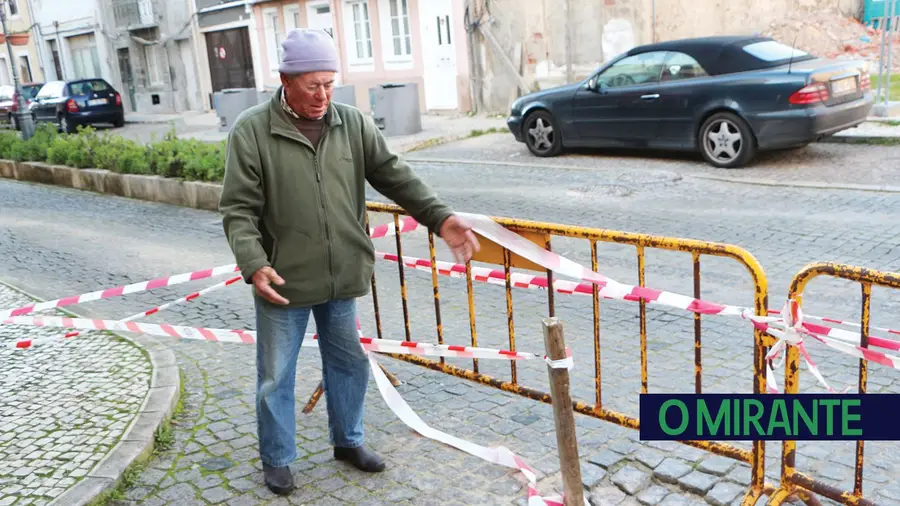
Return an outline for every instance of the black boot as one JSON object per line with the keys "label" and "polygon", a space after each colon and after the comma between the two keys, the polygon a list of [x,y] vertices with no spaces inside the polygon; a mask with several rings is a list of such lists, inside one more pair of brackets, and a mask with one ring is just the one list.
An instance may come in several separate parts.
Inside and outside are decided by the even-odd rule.
{"label": "black boot", "polygon": [[385,463],[378,455],[363,446],[356,448],[348,448],[334,447],[334,459],[351,462],[357,468],[363,471],[373,473],[382,472],[385,468]]}
{"label": "black boot", "polygon": [[290,494],[294,487],[294,482],[292,472],[288,466],[280,467],[273,467],[269,466],[264,463],[263,467],[266,486],[274,493],[283,496]]}

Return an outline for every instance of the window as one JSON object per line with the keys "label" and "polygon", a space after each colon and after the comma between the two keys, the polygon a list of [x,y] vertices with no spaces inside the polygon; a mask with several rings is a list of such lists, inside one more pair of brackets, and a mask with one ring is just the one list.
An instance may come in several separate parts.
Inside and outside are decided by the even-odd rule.
{"label": "window", "polygon": [[295,5],[284,6],[285,28],[285,38],[288,33],[295,29],[301,28],[300,19],[300,11],[299,6]]}
{"label": "window", "polygon": [[63,97],[66,83],[62,81],[54,81],[48,83],[43,86],[36,96],[36,98],[54,98]]}
{"label": "window", "polygon": [[11,72],[9,65],[8,67],[7,61],[5,57],[0,57],[0,84],[5,85],[12,85]]}
{"label": "window", "polygon": [[663,67],[660,81],[664,82],[688,79],[699,77],[705,77],[708,75],[699,63],[691,57],[683,53],[675,52],[670,52]]}
{"label": "window", "polygon": [[93,93],[112,90],[106,81],[96,79],[93,80],[70,83],[69,87],[72,95],[89,95]]}
{"label": "window", "polygon": [[10,18],[11,17],[18,16],[19,14],[18,0],[7,0],[8,10]]}
{"label": "window", "polygon": [[160,61],[158,48],[154,45],[144,45],[144,53],[146,64],[147,73],[146,76],[148,86],[156,86],[163,85],[162,66]]}
{"label": "window", "polygon": [[20,65],[19,73],[20,79],[25,83],[33,81],[30,63],[29,59],[27,55],[19,55],[19,67]]}
{"label": "window", "polygon": [[355,60],[370,60],[372,57],[372,43],[371,39],[368,3],[367,1],[352,2],[347,6],[351,9],[352,22],[352,29],[354,54]]}
{"label": "window", "polygon": [[391,28],[391,40],[392,54],[395,56],[411,56],[411,36],[409,22],[408,5],[407,0],[388,0],[389,8],[389,16]]}
{"label": "window", "polygon": [[746,45],[742,50],[757,58],[765,61],[772,62],[783,60],[788,60],[793,57],[794,59],[810,56],[807,52],[792,47],[775,41],[766,41]]}
{"label": "window", "polygon": [[101,76],[101,69],[94,34],[70,37],[67,40],[71,56],[70,60],[72,64],[75,79],[84,78],[92,78]]}
{"label": "window", "polygon": [[283,52],[281,45],[283,41],[283,35],[281,32],[281,23],[278,9],[272,8],[263,10],[266,45],[270,72],[277,75]]}
{"label": "window", "polygon": [[668,53],[664,51],[657,51],[630,56],[616,62],[597,77],[597,85],[601,87],[615,88],[654,83],[658,82]]}

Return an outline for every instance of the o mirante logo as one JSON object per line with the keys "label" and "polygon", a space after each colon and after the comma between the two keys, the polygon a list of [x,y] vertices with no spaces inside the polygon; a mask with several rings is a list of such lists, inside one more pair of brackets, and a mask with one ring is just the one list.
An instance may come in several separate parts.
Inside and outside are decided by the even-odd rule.
{"label": "o mirante logo", "polygon": [[640,398],[640,439],[645,440],[787,440],[900,440],[900,425],[890,422],[900,409],[900,394],[853,394],[849,395],[821,394],[778,395],[772,394],[757,395],[701,394],[642,394]]}

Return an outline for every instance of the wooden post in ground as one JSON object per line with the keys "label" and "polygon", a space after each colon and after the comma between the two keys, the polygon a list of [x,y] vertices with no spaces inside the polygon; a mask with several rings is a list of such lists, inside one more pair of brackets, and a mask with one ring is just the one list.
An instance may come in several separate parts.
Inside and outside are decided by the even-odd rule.
{"label": "wooden post in ground", "polygon": [[[584,497],[576,435],[573,406],[570,393],[569,369],[548,367],[548,371],[560,461],[560,466],[564,489],[564,501],[566,506],[584,506]],[[567,356],[562,324],[556,317],[543,319],[543,331],[546,352],[549,360],[564,360]]]}

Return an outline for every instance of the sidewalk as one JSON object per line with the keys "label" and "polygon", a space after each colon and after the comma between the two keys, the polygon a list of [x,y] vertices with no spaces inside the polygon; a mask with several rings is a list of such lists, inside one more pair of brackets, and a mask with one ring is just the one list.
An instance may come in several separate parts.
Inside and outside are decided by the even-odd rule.
{"label": "sidewalk", "polygon": [[[172,352],[156,349],[145,350],[134,342],[103,332],[85,332],[66,341],[40,345],[27,349],[10,349],[10,345],[24,339],[45,339],[64,335],[57,329],[0,324],[0,387],[5,392],[0,407],[0,505],[27,504],[82,505],[114,487],[127,467],[149,453],[155,443],[155,432],[171,412],[177,392],[177,384],[161,391],[162,381],[174,379],[157,368],[165,361],[175,364]],[[0,308],[5,310],[35,303],[32,299],[0,282]],[[62,312],[49,310],[36,313],[45,316],[66,316]]]}
{"label": "sidewalk", "polygon": [[884,118],[871,118],[866,122],[855,128],[845,130],[823,140],[822,142],[855,143],[877,144],[881,142],[895,144],[900,144],[900,118],[892,117]]}

